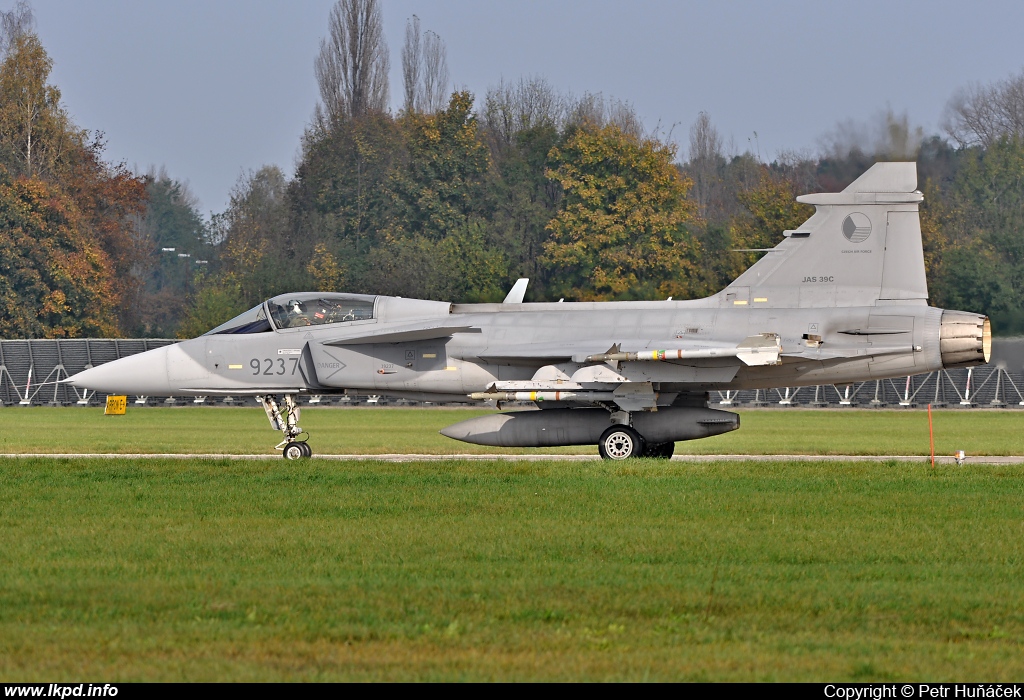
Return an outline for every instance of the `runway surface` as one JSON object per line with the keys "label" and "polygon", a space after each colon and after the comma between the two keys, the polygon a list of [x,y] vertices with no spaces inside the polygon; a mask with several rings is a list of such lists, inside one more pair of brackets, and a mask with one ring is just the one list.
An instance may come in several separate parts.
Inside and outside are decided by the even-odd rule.
{"label": "runway surface", "polygon": [[[329,461],[373,461],[396,462],[462,460],[475,461],[541,462],[546,461],[577,462],[600,461],[599,455],[481,454],[369,454],[361,455],[343,454],[339,455],[314,455],[313,459]],[[803,462],[921,462],[930,460],[929,456],[913,455],[676,455],[670,459],[675,462],[702,463],[729,461],[786,462],[790,461]],[[114,459],[218,459],[241,460],[281,460],[281,454],[259,454],[251,455],[206,453],[196,454],[175,454],[67,453],[55,454],[33,453],[15,453],[11,454],[0,454],[0,458],[32,458],[36,457],[59,458]],[[1010,465],[1015,464],[1024,464],[1024,456],[968,456],[964,464]],[[936,463],[945,465],[956,464],[953,456],[936,455]]]}

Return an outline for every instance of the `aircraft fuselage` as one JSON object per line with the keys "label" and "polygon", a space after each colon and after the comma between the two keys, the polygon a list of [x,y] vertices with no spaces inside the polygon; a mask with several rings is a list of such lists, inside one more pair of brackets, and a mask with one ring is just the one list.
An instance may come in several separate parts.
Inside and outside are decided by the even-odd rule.
{"label": "aircraft fuselage", "polygon": [[[468,394],[485,391],[496,382],[530,381],[543,366],[556,366],[568,375],[591,364],[580,360],[616,346],[629,351],[730,346],[756,334],[778,334],[782,351],[779,364],[748,366],[732,358],[612,363],[614,370],[630,382],[651,383],[656,391],[668,393],[845,383],[929,372],[944,367],[939,341],[943,310],[922,305],[820,308],[773,308],[749,302],[741,308],[730,308],[718,297],[697,301],[451,305],[378,296],[376,305],[383,310],[413,304],[436,313],[405,315],[390,323],[384,313],[375,318],[330,325],[283,328],[260,333],[207,335],[129,358],[112,365],[89,370],[88,386],[103,391],[146,395],[193,395],[287,393],[330,393],[350,390],[442,400],[465,400]],[[439,337],[373,343],[373,337],[434,324],[443,329],[421,334],[439,336],[445,326],[466,330]],[[719,299],[719,307],[701,303]]]}

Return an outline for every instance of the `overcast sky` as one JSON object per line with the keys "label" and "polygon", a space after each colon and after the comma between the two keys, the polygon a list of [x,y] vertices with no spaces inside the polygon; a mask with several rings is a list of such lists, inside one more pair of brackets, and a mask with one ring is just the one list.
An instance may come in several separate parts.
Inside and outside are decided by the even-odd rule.
{"label": "overcast sky", "polygon": [[[659,125],[685,146],[689,126],[703,109],[738,150],[756,149],[768,160],[784,149],[811,149],[842,120],[868,121],[888,106],[933,133],[951,93],[972,81],[991,82],[1024,70],[1024,2],[1009,0],[982,2],[815,1],[725,2],[566,0],[384,0],[383,12],[392,58],[392,108],[401,106],[400,54],[406,20],[414,14],[446,41],[451,78],[480,97],[503,77],[543,76],[562,92],[600,92],[632,103],[649,129]],[[163,165],[173,178],[189,182],[204,212],[224,210],[230,190],[242,172],[275,163],[292,176],[301,135],[319,97],[312,66],[325,30],[332,0],[176,0],[172,3],[119,0],[33,0],[37,30],[55,65],[52,78],[79,127],[106,132],[108,158],[141,169]]]}

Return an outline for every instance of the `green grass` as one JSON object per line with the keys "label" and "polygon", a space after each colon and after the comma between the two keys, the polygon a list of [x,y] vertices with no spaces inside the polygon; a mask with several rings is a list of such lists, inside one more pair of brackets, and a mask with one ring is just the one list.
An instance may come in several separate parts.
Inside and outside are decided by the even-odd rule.
{"label": "green grass", "polygon": [[[97,680],[644,680],[1019,680],[1024,674],[1024,466],[927,469],[922,463],[559,463],[445,462],[409,464],[206,460],[116,460],[0,459],[0,681]],[[361,412],[324,411],[325,418],[341,421]],[[231,420],[242,411],[207,412]]]}
{"label": "green grass", "polygon": [[[100,408],[60,408],[36,407],[0,409],[0,453],[80,453],[99,452],[267,454],[278,441],[260,408],[165,407],[129,408],[126,416],[104,416]],[[741,410],[741,429],[726,435],[677,444],[677,454],[887,454],[924,455],[929,451],[927,416],[925,411],[774,410]],[[594,446],[546,449],[501,449],[462,443],[438,435],[438,430],[453,423],[489,412],[481,409],[325,408],[304,408],[300,424],[311,432],[310,443],[318,454],[363,454],[402,453],[443,454],[474,453],[560,453],[597,454]],[[948,455],[962,448],[970,455],[1018,455],[1024,452],[1024,410],[947,410],[934,412],[937,454]]]}

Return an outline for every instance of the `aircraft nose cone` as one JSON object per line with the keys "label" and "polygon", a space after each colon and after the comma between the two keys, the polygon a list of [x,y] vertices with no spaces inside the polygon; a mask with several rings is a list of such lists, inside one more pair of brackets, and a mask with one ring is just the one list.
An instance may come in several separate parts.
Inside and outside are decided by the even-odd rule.
{"label": "aircraft nose cone", "polygon": [[109,362],[80,372],[69,378],[67,383],[77,388],[93,390],[102,393],[167,396],[172,394],[167,371],[167,358],[170,346],[165,346]]}

